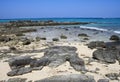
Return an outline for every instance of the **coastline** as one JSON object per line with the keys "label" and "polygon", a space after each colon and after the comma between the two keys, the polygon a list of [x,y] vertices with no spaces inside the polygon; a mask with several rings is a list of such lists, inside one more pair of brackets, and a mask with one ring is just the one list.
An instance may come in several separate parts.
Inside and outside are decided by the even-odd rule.
{"label": "coastline", "polygon": [[[25,33],[25,36],[16,36],[16,34],[11,34],[12,40],[11,38],[10,41],[6,42],[1,40],[2,41],[0,44],[0,52],[1,56],[0,67],[1,71],[0,72],[0,80],[7,80],[10,78],[27,78],[28,81],[32,80],[34,82],[34,81],[44,79],[52,76],[61,75],[77,74],[92,75],[94,78],[96,82],[100,79],[109,79],[110,81],[111,82],[116,82],[116,80],[111,80],[107,77],[104,75],[111,73],[118,73],[120,72],[119,68],[120,68],[119,62],[117,61],[113,64],[106,63],[100,62],[96,60],[89,60],[94,57],[93,56],[94,51],[96,51],[100,47],[93,49],[88,48],[88,44],[91,42],[95,41],[112,42],[114,42],[110,40],[110,37],[113,35],[117,35],[117,34],[109,32],[93,29],[84,28],[80,28],[80,26],[34,26],[30,27],[19,27],[20,29],[22,28],[28,28],[27,31],[30,31],[28,32],[27,32],[23,30],[20,31],[20,34],[22,31],[24,35]],[[45,52],[40,51],[43,49],[43,50],[47,48],[53,47],[55,46],[59,46],[57,52],[58,54],[59,50],[59,47],[64,46],[71,47],[69,48],[74,47],[77,49],[74,53],[74,54],[77,53],[79,58],[83,59],[83,60],[85,63],[85,68],[89,71],[76,71],[71,65],[68,61],[65,62],[57,67],[53,68],[55,67],[44,66],[41,70],[35,70],[29,73],[23,74],[22,75],[10,76],[7,75],[8,72],[11,71],[8,60],[11,58],[22,56],[30,56],[33,58],[37,58],[39,59],[45,55]],[[63,51],[59,52],[63,54],[68,53],[64,51]],[[33,29],[33,28],[37,29],[33,31],[29,30],[28,29]],[[10,36],[10,34],[8,35],[5,36]],[[15,33],[18,32],[17,30]],[[1,55],[4,54],[6,55]]]}

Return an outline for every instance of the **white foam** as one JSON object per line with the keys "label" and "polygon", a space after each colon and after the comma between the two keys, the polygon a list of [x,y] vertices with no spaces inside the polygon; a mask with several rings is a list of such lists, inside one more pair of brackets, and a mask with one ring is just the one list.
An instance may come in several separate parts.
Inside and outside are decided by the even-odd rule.
{"label": "white foam", "polygon": [[120,34],[120,31],[114,31],[114,33]]}
{"label": "white foam", "polygon": [[90,27],[84,26],[80,26],[80,28],[84,28],[93,30],[104,31],[109,31],[106,29],[94,27]]}

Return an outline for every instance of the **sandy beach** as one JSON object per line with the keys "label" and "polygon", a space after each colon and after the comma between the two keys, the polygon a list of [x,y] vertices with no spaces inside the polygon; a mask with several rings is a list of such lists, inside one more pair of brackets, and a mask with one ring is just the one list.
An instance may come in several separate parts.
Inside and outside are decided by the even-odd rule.
{"label": "sandy beach", "polygon": [[[44,28],[44,29],[40,27],[38,28],[36,27],[38,31],[36,32],[30,33],[26,33],[26,37],[28,37],[31,39],[35,39],[35,37],[42,36],[46,38],[47,38],[47,40],[33,41],[28,45],[20,45],[23,43],[19,42],[15,45],[13,45],[14,43],[14,41],[8,42],[3,45],[0,46],[1,55],[3,51],[8,51],[10,50],[9,46],[14,46],[17,50],[22,52],[23,50],[23,53],[15,53],[14,51],[9,53],[7,53],[7,55],[18,56],[30,56],[33,58],[42,58],[40,57],[44,56],[44,52],[40,52],[39,50],[40,50],[53,46],[67,46],[74,47],[78,50],[75,52],[79,55],[77,56],[83,59],[85,63],[85,68],[89,71],[87,72],[76,71],[73,67],[71,67],[70,63],[66,61],[66,62],[59,66],[55,67],[44,66],[43,69],[39,70],[32,71],[32,72],[21,75],[13,76],[12,77],[7,75],[8,72],[11,71],[9,64],[9,63],[5,61],[10,59],[8,58],[10,57],[5,57],[1,59],[0,64],[0,80],[7,80],[11,78],[27,78],[27,81],[31,81],[30,80],[34,81],[44,79],[52,76],[61,75],[78,74],[92,75],[94,78],[96,82],[100,79],[110,79],[104,75],[110,73],[119,73],[120,71],[120,66],[118,61],[115,62],[117,63],[111,64],[106,64],[101,62],[89,60],[92,58],[93,54],[93,52],[97,49],[90,49],[86,44],[93,40],[91,39],[97,37],[101,35],[105,35],[107,33],[99,31],[94,31],[82,29],[80,32],[81,29],[77,28],[67,28],[70,30],[65,30],[65,28],[49,27]],[[89,32],[89,37],[86,38],[90,38],[88,40],[84,40],[82,39],[87,37],[86,36],[82,36],[82,37],[77,36],[79,34],[80,34],[84,33],[88,35]],[[61,40],[60,35],[65,34],[63,35],[67,36],[67,39],[62,39]],[[106,41],[109,41],[109,39],[107,35],[101,40],[102,41],[106,39]],[[58,41],[52,41],[53,38],[57,38],[60,40]],[[116,80],[110,80],[110,82],[119,82]],[[91,34],[96,32],[98,32],[98,36],[97,34],[93,36],[93,34]],[[102,39],[99,37],[100,38],[95,38],[98,40]],[[26,51],[30,51],[31,52],[26,52]],[[75,35],[78,37],[74,37]],[[36,52],[37,50],[39,51],[37,52]],[[107,36],[107,39],[106,37]]]}

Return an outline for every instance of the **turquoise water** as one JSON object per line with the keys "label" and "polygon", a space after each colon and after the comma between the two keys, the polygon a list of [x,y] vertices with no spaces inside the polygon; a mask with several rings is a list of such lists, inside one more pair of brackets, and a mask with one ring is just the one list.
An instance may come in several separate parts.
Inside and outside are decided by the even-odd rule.
{"label": "turquoise water", "polygon": [[38,21],[42,21],[51,20],[59,22],[93,22],[93,23],[86,25],[80,27],[83,28],[88,28],[100,30],[107,31],[113,31],[117,33],[120,33],[120,18],[27,18],[23,19],[0,19],[0,22],[6,22],[20,20],[29,20]]}

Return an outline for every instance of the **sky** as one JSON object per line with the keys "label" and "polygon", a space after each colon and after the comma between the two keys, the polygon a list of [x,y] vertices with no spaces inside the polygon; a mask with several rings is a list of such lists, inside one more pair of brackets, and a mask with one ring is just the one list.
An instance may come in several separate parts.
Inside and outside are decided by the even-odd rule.
{"label": "sky", "polygon": [[120,17],[120,0],[0,0],[0,19],[18,18],[50,18],[57,17],[55,18],[67,17],[65,18],[76,17],[74,18],[79,17],[85,18],[94,17],[102,17],[113,18]]}

